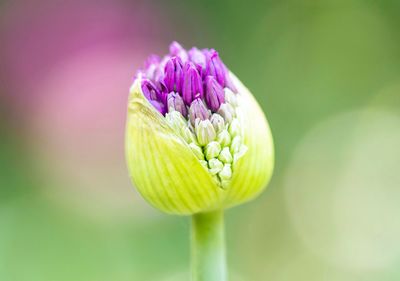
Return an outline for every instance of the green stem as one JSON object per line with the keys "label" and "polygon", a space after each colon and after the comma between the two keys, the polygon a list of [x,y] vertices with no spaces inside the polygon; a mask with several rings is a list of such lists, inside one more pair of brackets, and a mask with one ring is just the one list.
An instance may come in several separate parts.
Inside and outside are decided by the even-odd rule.
{"label": "green stem", "polygon": [[227,281],[227,272],[225,246],[224,227],[224,219],[223,210],[214,211],[214,212],[195,214],[192,219],[192,281]]}

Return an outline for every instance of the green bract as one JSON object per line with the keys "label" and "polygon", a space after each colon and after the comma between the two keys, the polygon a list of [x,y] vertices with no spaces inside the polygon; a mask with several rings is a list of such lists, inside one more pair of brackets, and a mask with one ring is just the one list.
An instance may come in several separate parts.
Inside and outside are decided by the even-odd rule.
{"label": "green bract", "polygon": [[[184,121],[177,114],[171,116],[167,113],[166,118],[151,105],[142,92],[140,75],[134,82],[130,90],[126,128],[126,155],[130,176],[134,184],[145,199],[155,207],[167,213],[185,215],[222,209],[243,203],[257,196],[267,185],[272,175],[274,160],[273,141],[268,123],[261,109],[250,92],[233,74],[229,73],[231,79],[238,92],[235,96],[230,98],[235,100],[222,105],[219,112],[209,120],[198,122],[193,129],[198,131],[198,139],[186,126],[183,130],[179,124]],[[231,115],[232,109],[231,104],[237,105],[236,109],[236,120]],[[228,120],[228,124],[224,124],[223,119]],[[230,97],[226,94],[228,102]]]}

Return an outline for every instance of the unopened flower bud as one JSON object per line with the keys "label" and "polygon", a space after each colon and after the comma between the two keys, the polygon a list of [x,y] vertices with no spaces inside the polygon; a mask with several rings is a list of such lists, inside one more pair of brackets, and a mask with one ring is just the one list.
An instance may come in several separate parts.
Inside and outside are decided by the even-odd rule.
{"label": "unopened flower bud", "polygon": [[274,156],[272,138],[267,121],[260,107],[248,89],[226,67],[215,50],[192,48],[189,53],[175,41],[170,47],[170,53],[160,58],[154,56],[149,58],[143,70],[139,70],[130,89],[126,131],[126,154],[130,177],[144,198],[157,208],[171,214],[190,215],[225,209],[237,205],[255,198],[267,184],[272,174]]}
{"label": "unopened flower bud", "polygon": [[220,182],[220,186],[224,189],[228,188],[229,185],[231,181],[230,180],[230,179],[226,180],[221,180]]}
{"label": "unopened flower bud", "polygon": [[160,57],[156,55],[152,54],[154,55],[150,55],[146,60],[144,64],[145,70],[145,76],[149,78],[150,79],[154,79],[155,75],[156,72],[160,72],[158,70],[160,61]]}
{"label": "unopened flower bud", "polygon": [[232,175],[232,171],[231,166],[230,164],[225,164],[222,169],[218,174],[221,180],[227,180],[231,179]]}
{"label": "unopened flower bud", "polygon": [[208,106],[211,110],[215,112],[219,109],[221,104],[225,102],[224,94],[224,90],[223,89],[213,76],[207,76],[205,79],[205,88],[206,86],[205,95],[205,99]]}
{"label": "unopened flower bud", "polygon": [[175,56],[178,56],[182,61],[184,64],[187,60],[188,62],[188,55],[186,51],[178,42],[175,41],[171,43],[169,47],[170,53]]}
{"label": "unopened flower bud", "polygon": [[240,124],[237,118],[234,118],[230,124],[229,127],[229,132],[231,136],[232,137],[236,137],[234,136],[240,135],[241,131]]}
{"label": "unopened flower bud", "polygon": [[237,137],[234,137],[231,143],[230,148],[231,153],[234,154],[238,152],[242,143],[241,142],[241,137],[239,136],[235,136]]}
{"label": "unopened flower bud", "polygon": [[197,143],[197,141],[196,137],[189,127],[185,126],[185,127],[181,129],[181,135],[185,140],[187,143],[191,143],[192,142]]}
{"label": "unopened flower bud", "polygon": [[164,104],[156,100],[149,100],[150,104],[152,104],[154,108],[155,108],[163,115],[165,115],[167,111],[167,110]]}
{"label": "unopened flower bud", "polygon": [[199,120],[199,118],[196,122],[195,126],[195,130],[197,137],[198,142],[201,146],[205,146],[216,138],[216,134],[215,130],[210,121],[211,120]]}
{"label": "unopened flower bud", "polygon": [[220,153],[218,157],[218,159],[224,163],[231,163],[233,160],[232,156],[228,147],[224,147]]}
{"label": "unopened flower bud", "polygon": [[189,118],[192,125],[194,125],[196,120],[196,119],[205,120],[209,118],[210,117],[210,113],[208,109],[206,107],[204,103],[201,99],[195,99],[190,106],[189,111]]}
{"label": "unopened flower bud", "polygon": [[231,137],[227,130],[223,130],[218,134],[217,139],[217,140],[221,145],[222,147],[229,146],[231,142]]}
{"label": "unopened flower bud", "polygon": [[215,113],[211,116],[210,120],[212,124],[213,125],[216,132],[219,133],[225,128],[225,122],[222,116],[216,113]]}
{"label": "unopened flower bud", "polygon": [[151,55],[147,57],[147,58],[144,62],[145,69],[146,68],[148,68],[154,65],[155,65],[159,64],[160,60],[160,56],[153,54],[151,54]]}
{"label": "unopened flower bud", "polygon": [[234,92],[232,93],[238,93],[238,91],[236,87],[232,81],[232,77],[231,79],[230,74],[231,73],[227,72],[225,78],[225,88],[228,88]]}
{"label": "unopened flower bud", "polygon": [[234,117],[235,115],[235,111],[233,107],[230,104],[226,103],[222,103],[218,111],[218,115],[219,114],[224,118],[225,122],[230,123]]}
{"label": "unopened flower bud", "polygon": [[213,158],[208,161],[209,171],[211,175],[215,175],[221,171],[223,169],[224,165],[220,160]]}
{"label": "unopened flower bud", "polygon": [[173,92],[172,92],[168,94],[167,101],[168,110],[169,112],[173,111],[177,111],[180,112],[183,116],[187,116],[187,110],[186,106],[183,101],[182,97],[177,93]]}
{"label": "unopened flower bud", "polygon": [[166,62],[165,69],[164,82],[168,90],[168,92],[182,92],[183,78],[184,78],[183,71],[183,65],[181,59],[178,57],[172,57]]}
{"label": "unopened flower bud", "polygon": [[236,107],[238,106],[238,102],[237,99],[236,94],[232,92],[232,90],[226,87],[225,89],[224,87],[224,94],[226,102],[230,104],[234,107]]}
{"label": "unopened flower bud", "polygon": [[190,60],[196,65],[200,75],[205,72],[206,68],[206,57],[203,52],[201,52],[198,48],[194,47],[188,52]]}
{"label": "unopened flower bud", "polygon": [[233,163],[235,163],[243,156],[244,156],[248,149],[246,145],[242,144],[239,149],[239,151],[234,154],[233,159]]}
{"label": "unopened flower bud", "polygon": [[205,148],[205,153],[206,159],[211,160],[209,159],[216,158],[217,158],[221,151],[221,147],[220,143],[216,142],[217,141],[213,141],[209,143],[208,143]]}
{"label": "unopened flower bud", "polygon": [[186,105],[191,105],[192,101],[198,98],[202,99],[203,95],[203,85],[201,77],[198,71],[193,63],[190,62],[185,64],[184,71],[184,76],[182,91],[183,99]]}
{"label": "unopened flower bud", "polygon": [[142,82],[142,89],[143,93],[148,100],[158,100],[156,99],[160,96],[160,92],[159,90],[153,82],[148,79],[143,79]]}
{"label": "unopened flower bud", "polygon": [[218,53],[214,50],[210,50],[207,54],[207,66],[206,75],[210,75],[214,77],[218,82],[220,85],[224,87],[225,85],[226,68],[219,57]]}
{"label": "unopened flower bud", "polygon": [[186,126],[186,122],[184,118],[179,111],[173,111],[169,113],[167,113],[165,117],[169,125],[174,128],[177,132],[179,132]]}
{"label": "unopened flower bud", "polygon": [[194,143],[190,143],[189,146],[190,147],[192,151],[198,159],[203,160],[204,160],[204,155],[202,150],[201,147],[200,147]]}

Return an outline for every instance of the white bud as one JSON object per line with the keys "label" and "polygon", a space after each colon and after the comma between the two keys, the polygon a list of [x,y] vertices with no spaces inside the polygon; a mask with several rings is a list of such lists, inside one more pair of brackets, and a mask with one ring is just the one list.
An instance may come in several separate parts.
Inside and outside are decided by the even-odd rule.
{"label": "white bud", "polygon": [[218,159],[224,163],[230,163],[234,160],[233,159],[228,147],[224,147],[226,148],[223,148],[220,154],[219,153]]}
{"label": "white bud", "polygon": [[205,148],[205,155],[207,160],[218,157],[221,151],[221,147],[220,143],[216,142],[217,141],[213,141],[209,143],[208,143]]}
{"label": "white bud", "polygon": [[239,150],[242,143],[241,142],[241,137],[239,136],[235,136],[237,137],[234,137],[231,143],[230,148],[230,152],[233,154],[237,153]]}
{"label": "white bud", "polygon": [[208,161],[209,171],[211,175],[215,175],[221,171],[223,169],[224,165],[222,162],[217,159],[213,158]]}
{"label": "white bud", "polygon": [[242,144],[240,147],[239,151],[234,154],[233,159],[233,163],[235,163],[246,153],[248,149],[246,145]]}
{"label": "white bud", "polygon": [[222,169],[218,174],[221,180],[221,181],[226,180],[227,180],[231,179],[232,175],[232,171],[231,166],[230,164],[225,164]]}
{"label": "white bud", "polygon": [[187,143],[191,143],[192,142],[197,143],[197,141],[196,137],[189,127],[183,127],[181,130],[181,134],[183,138],[184,138]]}
{"label": "white bud", "polygon": [[241,130],[239,120],[236,118],[234,118],[230,124],[229,127],[229,132],[232,138],[233,137],[234,137],[241,134]]}
{"label": "white bud", "polygon": [[225,122],[230,123],[235,115],[235,111],[233,107],[228,103],[222,103],[218,111],[218,114],[222,116],[224,118]]}
{"label": "white bud", "polygon": [[183,127],[186,127],[186,121],[180,112],[176,111],[171,111],[171,112],[166,114],[165,118],[168,123],[175,131],[180,132]]}
{"label": "white bud", "polygon": [[229,146],[229,145],[231,142],[231,137],[227,130],[223,130],[223,131],[219,133],[217,137],[217,141],[224,147],[225,146]]}
{"label": "white bud", "polygon": [[215,130],[210,121],[211,120],[202,120],[196,119],[195,127],[195,131],[197,136],[198,143],[202,146],[204,146],[215,139],[216,138],[216,134]]}
{"label": "white bud", "polygon": [[189,146],[190,147],[192,151],[199,160],[204,160],[204,155],[202,150],[201,147],[200,147],[194,143],[190,143]]}
{"label": "white bud", "polygon": [[210,120],[214,128],[217,133],[221,132],[225,127],[225,123],[224,118],[220,115],[216,113],[215,113],[211,116]]}
{"label": "white bud", "polygon": [[225,189],[229,186],[230,180],[221,180],[220,186],[224,189]]}
{"label": "white bud", "polygon": [[230,104],[235,107],[237,107],[238,104],[236,94],[232,92],[229,88],[225,87],[227,88],[224,88],[225,100],[226,101]]}

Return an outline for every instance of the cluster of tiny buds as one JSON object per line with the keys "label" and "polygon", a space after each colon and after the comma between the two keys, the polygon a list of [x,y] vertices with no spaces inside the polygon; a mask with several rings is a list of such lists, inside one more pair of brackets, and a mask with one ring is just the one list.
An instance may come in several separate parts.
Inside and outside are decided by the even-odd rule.
{"label": "cluster of tiny buds", "polygon": [[170,46],[170,54],[161,59],[154,55],[149,58],[145,65],[145,70],[138,73],[142,78],[142,91],[147,99],[166,119],[172,128],[184,139],[200,162],[209,172],[222,188],[226,187],[231,179],[235,163],[246,152],[247,148],[243,143],[242,136],[242,130],[240,122],[240,107],[238,103],[238,93],[230,79],[228,70],[215,50],[200,50],[196,48],[187,51],[174,41]]}

